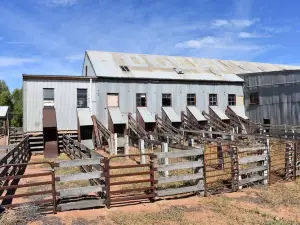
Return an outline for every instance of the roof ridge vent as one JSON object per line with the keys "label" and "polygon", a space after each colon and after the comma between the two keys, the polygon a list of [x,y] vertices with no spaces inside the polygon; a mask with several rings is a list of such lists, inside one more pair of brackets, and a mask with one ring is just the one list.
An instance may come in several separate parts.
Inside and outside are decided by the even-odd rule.
{"label": "roof ridge vent", "polygon": [[123,72],[130,72],[130,68],[129,70],[128,66],[119,65],[121,66],[119,66]]}
{"label": "roof ridge vent", "polygon": [[181,70],[176,68],[172,68],[179,74],[183,74],[185,73]]}

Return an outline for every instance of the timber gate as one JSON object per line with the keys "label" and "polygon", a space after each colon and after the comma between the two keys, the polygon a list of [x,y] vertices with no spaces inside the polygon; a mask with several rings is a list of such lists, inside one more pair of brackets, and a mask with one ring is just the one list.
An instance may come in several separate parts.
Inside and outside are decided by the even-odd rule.
{"label": "timber gate", "polygon": [[88,184],[84,184],[80,187],[72,188],[68,188],[60,190],[56,190],[57,200],[57,211],[65,211],[69,210],[89,208],[100,207],[104,206],[105,187],[104,184],[103,168],[101,165],[102,159],[103,161],[103,156],[87,148],[87,147],[65,135],[63,137],[63,151],[73,160],[59,161],[54,164],[56,169],[63,169],[75,167],[80,167],[80,172],[76,173],[59,175],[55,175],[55,182],[63,182],[70,183],[80,181],[89,181]]}
{"label": "timber gate", "polygon": [[268,147],[264,145],[259,145],[261,146],[251,147],[238,147],[238,153],[239,175],[239,189],[240,189],[258,184],[268,184],[269,173],[269,169],[268,165],[269,161],[268,152]]}
{"label": "timber gate", "polygon": [[168,148],[172,151],[165,152],[161,152],[155,153],[157,159],[156,168],[156,196],[161,197],[174,195],[191,193],[196,194],[204,191],[203,178],[203,148],[188,148],[184,150]]}
{"label": "timber gate", "polygon": [[204,153],[204,169],[205,189],[204,187],[205,193],[205,197],[211,194],[215,194],[225,192],[232,192],[237,190],[238,186],[238,161],[237,148],[233,146],[219,143],[216,145],[206,145]]}
{"label": "timber gate", "polygon": [[274,141],[270,143],[270,147],[269,156],[270,157],[269,164],[269,168],[270,172],[269,177],[269,183],[271,184],[282,181],[294,180],[296,176],[297,170],[297,156],[295,148],[296,144],[292,142],[284,141]]}
{"label": "timber gate", "polygon": [[[109,209],[112,204],[123,204],[134,203],[134,201],[142,201],[148,199],[153,202],[155,197],[154,174],[154,162],[153,160],[155,156],[152,154],[139,154],[137,155],[123,155],[113,156],[109,158],[104,158],[104,169],[106,188],[106,205]],[[122,162],[124,158],[133,157],[139,157],[142,156],[149,157],[148,163],[142,164],[123,164]],[[117,160],[113,166],[112,164],[112,160]]]}

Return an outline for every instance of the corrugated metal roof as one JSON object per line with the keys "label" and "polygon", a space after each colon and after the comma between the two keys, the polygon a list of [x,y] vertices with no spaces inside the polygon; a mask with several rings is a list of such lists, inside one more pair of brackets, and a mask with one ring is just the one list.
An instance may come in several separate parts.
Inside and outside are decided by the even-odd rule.
{"label": "corrugated metal roof", "polygon": [[0,106],[0,118],[6,118],[8,110],[9,107],[7,106]]}
{"label": "corrugated metal roof", "polygon": [[187,108],[190,112],[195,118],[197,121],[206,121],[206,119],[198,109],[196,106],[187,106]]}
{"label": "corrugated metal roof", "polygon": [[140,115],[145,123],[154,123],[155,121],[154,117],[152,116],[147,107],[137,107],[138,112],[139,110]]}
{"label": "corrugated metal roof", "polygon": [[245,111],[245,106],[243,105],[241,106],[228,106],[234,113],[235,111],[235,114],[244,119],[250,119],[246,116]]}
{"label": "corrugated metal roof", "polygon": [[227,120],[229,119],[221,109],[217,106],[209,106],[212,111],[222,120]]}
{"label": "corrugated metal roof", "polygon": [[[91,62],[92,66],[95,71],[96,76],[100,77],[129,78],[167,79],[180,80],[226,81],[233,82],[237,82],[244,81],[236,75],[247,73],[269,71],[276,71],[296,69],[300,69],[300,67],[284,65],[238,61],[222,60],[213,59],[195,58],[175,56],[149,55],[143,54],[117,53],[97,51],[89,51],[85,51]],[[127,66],[131,71],[122,71],[119,66]],[[173,69],[175,68],[182,70],[185,74],[179,74]]]}
{"label": "corrugated metal roof", "polygon": [[172,107],[162,107],[162,108],[169,119],[172,123],[181,122],[181,119],[180,118],[176,113]]}
{"label": "corrugated metal roof", "polygon": [[114,124],[125,124],[125,122],[119,107],[109,107],[108,110],[113,123]]}
{"label": "corrugated metal roof", "polygon": [[91,117],[90,109],[88,108],[77,108],[77,113],[80,127],[81,126],[89,126],[93,125],[93,123]]}

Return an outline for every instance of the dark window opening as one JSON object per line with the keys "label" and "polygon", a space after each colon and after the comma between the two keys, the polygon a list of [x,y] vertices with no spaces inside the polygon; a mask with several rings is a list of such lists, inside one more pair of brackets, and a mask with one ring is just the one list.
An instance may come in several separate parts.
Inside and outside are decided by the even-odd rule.
{"label": "dark window opening", "polygon": [[146,101],[146,94],[136,94],[136,106],[139,107],[145,107],[147,106]]}
{"label": "dark window opening", "polygon": [[209,105],[212,106],[216,106],[217,104],[217,94],[209,94]]}
{"label": "dark window opening", "polygon": [[187,105],[190,106],[195,106],[196,104],[196,94],[187,94]]}
{"label": "dark window opening", "polygon": [[87,108],[87,89],[77,89],[77,108]]}
{"label": "dark window opening", "polygon": [[270,129],[270,126],[268,126],[272,123],[270,123],[270,119],[263,119],[263,124],[265,125],[265,129],[266,133],[269,133]]}
{"label": "dark window opening", "polygon": [[236,95],[234,94],[228,94],[228,105],[232,106],[236,105]]}
{"label": "dark window opening", "polygon": [[130,71],[128,67],[126,66],[121,66],[119,67],[123,70],[121,71],[128,72]]}
{"label": "dark window opening", "polygon": [[88,140],[92,139],[93,133],[93,126],[81,126],[80,129],[80,140]]}
{"label": "dark window opening", "polygon": [[171,94],[162,94],[162,106],[171,106]]}
{"label": "dark window opening", "polygon": [[54,107],[54,88],[44,88],[43,90],[43,94],[44,106],[49,107]]}
{"label": "dark window opening", "polygon": [[250,104],[259,104],[259,93],[257,92],[253,93],[250,93]]}

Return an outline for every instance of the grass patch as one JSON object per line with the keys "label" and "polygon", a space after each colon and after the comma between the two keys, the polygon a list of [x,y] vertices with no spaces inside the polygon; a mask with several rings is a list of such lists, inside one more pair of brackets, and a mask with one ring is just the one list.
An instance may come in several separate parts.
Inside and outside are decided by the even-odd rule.
{"label": "grass patch", "polygon": [[154,212],[132,213],[120,213],[116,214],[116,213],[109,215],[109,217],[115,224],[122,225],[130,225],[134,224],[135,225],[156,224],[187,224],[189,223],[185,223],[184,214],[184,213],[187,208],[183,206],[179,207],[180,206],[172,206],[172,207],[162,210],[158,212]]}
{"label": "grass patch", "polygon": [[33,205],[27,205],[25,206],[19,207],[12,209],[7,210],[3,213],[0,216],[0,224],[5,225],[13,225],[20,224],[18,225],[24,224],[24,225],[31,221],[34,221],[41,217],[41,214],[39,213],[39,209],[37,206]]}

